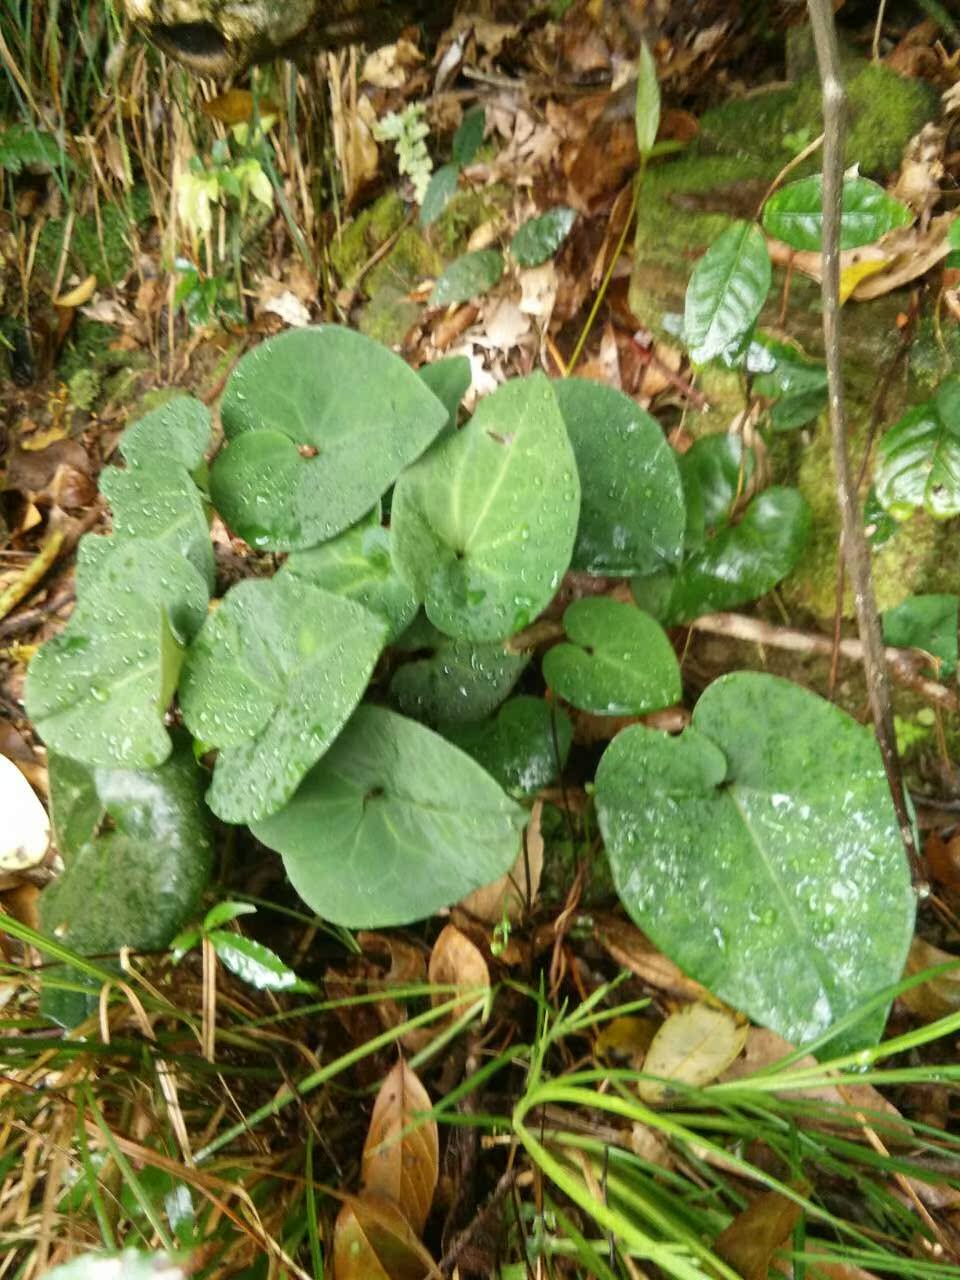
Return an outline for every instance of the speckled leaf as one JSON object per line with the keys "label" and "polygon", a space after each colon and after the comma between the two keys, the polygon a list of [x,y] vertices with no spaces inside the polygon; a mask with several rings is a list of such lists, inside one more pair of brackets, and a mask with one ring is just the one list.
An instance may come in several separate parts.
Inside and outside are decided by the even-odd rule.
{"label": "speckled leaf", "polygon": [[[915,898],[880,755],[872,733],[835,707],[790,682],[757,673],[735,673],[712,683],[695,709],[692,726],[676,739],[638,725],[621,732],[604,754],[595,781],[600,824],[619,894],[630,915],[668,957],[725,1001],[801,1046],[902,975],[913,928]],[[831,1045],[831,1052],[877,1041],[886,1018],[883,1010]]]}
{"label": "speckled leaf", "polygon": [[875,478],[876,495],[883,508],[900,520],[908,518],[916,508],[922,508],[935,518],[944,519],[960,514],[960,377],[953,376],[944,381],[933,398],[909,410],[880,440]]}
{"label": "speckled leaf", "polygon": [[[50,761],[54,792],[65,790],[56,774],[65,766],[69,777],[63,780],[88,817],[71,828],[60,821],[57,839],[68,839],[68,846],[60,845],[67,867],[40,897],[42,929],[79,954],[100,957],[117,952],[123,946],[152,951],[166,946],[185,922],[196,914],[213,865],[209,816],[202,802],[202,778],[187,735],[180,733],[171,757],[156,770],[134,771],[97,768],[85,772],[73,762]],[[81,995],[79,1000],[53,1000],[47,1007],[52,1017],[59,1011],[74,1021],[85,1016],[92,1003]],[[109,829],[95,834],[104,818],[109,818]],[[92,826],[88,818],[98,814]]]}
{"label": "speckled leaf", "polygon": [[550,259],[563,243],[570,231],[576,218],[576,211],[564,206],[557,206],[537,217],[531,218],[520,227],[511,240],[510,249],[511,255],[519,266],[526,268],[538,266]]}
{"label": "speckled leaf", "polygon": [[469,300],[475,296],[485,293],[498,282],[503,272],[504,264],[502,254],[497,250],[487,249],[465,253],[450,263],[437,280],[429,299],[429,306],[440,307]]}
{"label": "speckled leaf", "polygon": [[126,429],[120,441],[120,452],[130,465],[147,466],[157,461],[175,461],[191,472],[201,464],[210,442],[211,426],[211,414],[209,408],[201,401],[191,396],[179,395],[143,416]]}
{"label": "speckled leaf", "polygon": [[404,714],[434,725],[447,721],[460,723],[480,720],[495,710],[509,694],[529,662],[529,655],[508,653],[500,643],[474,645],[467,641],[454,640],[437,631],[424,617],[417,620],[396,646],[403,651],[417,653],[418,657],[396,668],[390,687],[391,700]]}
{"label": "speckled leaf", "polygon": [[606,575],[649,573],[654,567],[677,564],[681,553],[686,512],[677,460],[658,423],[625,394],[604,384],[570,377],[553,385],[575,455],[581,484],[581,510],[572,564],[575,569]]}
{"label": "speckled leaf", "polygon": [[452,146],[452,162],[458,166],[463,167],[472,162],[483,140],[486,123],[485,109],[481,106],[475,106],[465,114],[454,135]]}
{"label": "speckled leaf", "polygon": [[295,972],[288,966],[268,947],[242,934],[227,930],[214,929],[206,934],[210,941],[218,958],[225,968],[256,990],[286,991],[304,987]]}
{"label": "speckled leaf", "polygon": [[431,176],[423,198],[419,220],[421,226],[425,228],[430,226],[441,214],[457,188],[460,170],[456,164],[447,164],[436,170]]}
{"label": "speckled leaf", "polygon": [[682,694],[679,667],[674,650],[662,628],[647,614],[632,605],[601,597],[577,600],[566,609],[562,623],[569,642],[555,645],[543,656],[543,676],[552,692],[579,709],[601,715],[639,715],[675,704]]}
{"label": "speckled leaf", "polygon": [[958,656],[958,610],[960,599],[954,594],[911,595],[899,605],[885,612],[882,619],[884,639],[887,644],[902,647],[915,647],[929,653],[940,662],[939,674],[948,679],[956,671]]}
{"label": "speckled leaf", "polygon": [[220,411],[230,446],[217,457],[211,472],[211,491],[215,504],[228,525],[253,545],[282,551],[310,548],[346,529],[371,509],[405,466],[414,461],[447,423],[448,412],[419,376],[391,351],[367,337],[336,325],[290,331],[263,343],[241,360],[227,385]]}
{"label": "speckled leaf", "polygon": [[761,230],[753,223],[733,222],[713,243],[694,268],[687,287],[684,315],[684,335],[694,363],[702,364],[719,357],[746,341],[765,301],[770,287],[772,272],[769,256]]}
{"label": "speckled leaf", "polygon": [[477,722],[442,725],[440,732],[474,759],[510,793],[527,796],[534,795],[555,780],[565,764],[572,743],[573,729],[569,717],[556,705],[549,704],[542,698],[519,696],[505,702],[495,717]]}
{"label": "speckled leaf", "polygon": [[214,812],[227,822],[249,822],[274,812],[287,802],[304,776],[329,747],[361,697],[385,639],[386,625],[362,606],[291,577],[278,576],[267,580],[246,580],[233,587],[194,641],[184,669],[180,700],[185,721],[197,739],[220,750],[207,800]]}
{"label": "speckled leaf", "polygon": [[481,401],[469,424],[443,440],[398,480],[393,499],[394,556],[401,573],[423,600],[430,620],[447,634],[475,641],[501,640],[528,624],[549,602],[570,562],[579,514],[580,490],[574,455],[551,384],[541,373],[510,381]]}
{"label": "speckled leaf", "polygon": [[503,874],[515,859],[525,814],[472,759],[424,726],[382,708],[363,705],[284,810],[251,826],[258,840],[281,853],[289,878],[306,903],[323,918],[348,927],[384,927],[422,919]]}
{"label": "speckled leaf", "polygon": [[393,564],[390,550],[391,532],[380,524],[379,511],[375,509],[369,516],[332,540],[318,547],[290,555],[279,577],[290,576],[357,602],[382,619],[388,627],[388,640],[399,636],[412,622],[420,605],[409,586],[401,579]]}
{"label": "speckled leaf", "polygon": [[214,582],[214,562],[206,512],[201,494],[186,468],[174,457],[156,457],[141,465],[131,466],[125,469],[109,467],[100,476],[100,490],[111,506],[114,538],[148,540],[159,543],[191,562],[211,590]]}
{"label": "speckled leaf", "polygon": [[64,630],[44,644],[31,663],[26,684],[27,713],[50,750],[94,765],[152,769],[169,756],[170,742],[164,720],[183,662],[183,651],[161,602],[105,583],[86,593]]}
{"label": "speckled leaf", "polygon": [[827,380],[825,364],[809,359],[801,350],[792,344],[758,334],[751,343],[747,355],[746,368],[753,376],[752,390],[757,395],[771,400],[770,421],[775,430],[789,430],[807,424],[816,418],[827,404]]}
{"label": "speckled leaf", "polygon": [[[764,204],[762,216],[763,226],[767,233],[796,250],[820,252],[822,245],[823,212],[822,205],[822,175],[818,174],[785,185]],[[845,250],[875,242],[892,229],[908,225],[914,217],[907,207],[887,194],[878,184],[860,176],[844,178],[840,238],[840,249]]]}

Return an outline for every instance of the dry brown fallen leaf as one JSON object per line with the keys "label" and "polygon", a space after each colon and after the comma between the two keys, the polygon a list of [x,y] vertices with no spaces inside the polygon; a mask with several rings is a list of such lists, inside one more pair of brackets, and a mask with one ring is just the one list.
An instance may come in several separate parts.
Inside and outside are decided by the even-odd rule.
{"label": "dry brown fallen leaf", "polygon": [[[428,978],[431,983],[443,986],[454,986],[466,993],[465,998],[456,1005],[450,1016],[452,1020],[465,1014],[475,1002],[482,990],[490,988],[490,976],[486,960],[476,945],[455,925],[449,924],[442,931],[435,942],[428,966]],[[452,999],[450,992],[438,992],[431,997],[435,1007]]]}
{"label": "dry brown fallen leaf", "polygon": [[377,1197],[387,1199],[398,1207],[417,1236],[421,1236],[432,1203],[437,1184],[439,1167],[439,1143],[437,1121],[419,1114],[432,1110],[431,1099],[416,1074],[401,1059],[386,1077],[375,1102],[362,1155],[362,1198]]}
{"label": "dry brown fallen leaf", "polygon": [[652,987],[683,998],[697,1000],[707,995],[706,989],[682,973],[679,967],[658,951],[650,940],[635,926],[615,916],[598,915],[594,917],[594,936],[615,961]]}
{"label": "dry brown fallen leaf", "polygon": [[540,827],[543,803],[540,799],[533,805],[524,836],[524,844],[511,870],[491,884],[475,890],[464,898],[459,905],[467,913],[489,925],[495,926],[506,916],[511,923],[516,923],[536,900],[543,869],[544,857],[544,843]]}
{"label": "dry brown fallen leaf", "polygon": [[639,1081],[637,1088],[638,1094],[645,1102],[656,1103],[665,1099],[671,1081],[696,1087],[711,1083],[738,1057],[745,1044],[748,1028],[747,1024],[739,1024],[733,1014],[703,1003],[694,1003],[670,1015],[656,1033],[643,1062],[643,1072],[661,1079]]}
{"label": "dry brown fallen leaf", "polygon": [[960,956],[946,952],[916,936],[911,945],[904,976],[911,976],[926,970],[952,961],[957,965],[955,969],[903,992],[898,998],[910,1011],[925,1022],[931,1022],[960,1010]]}
{"label": "dry brown fallen leaf", "polygon": [[739,1213],[714,1242],[714,1251],[732,1266],[746,1280],[767,1280],[774,1254],[790,1237],[803,1211],[800,1205],[779,1192],[770,1191],[761,1194]]}
{"label": "dry brown fallen leaf", "polygon": [[343,1196],[344,1202],[336,1220],[333,1233],[333,1280],[440,1280],[440,1273],[431,1257],[415,1235],[400,1210],[388,1200],[360,1197]]}

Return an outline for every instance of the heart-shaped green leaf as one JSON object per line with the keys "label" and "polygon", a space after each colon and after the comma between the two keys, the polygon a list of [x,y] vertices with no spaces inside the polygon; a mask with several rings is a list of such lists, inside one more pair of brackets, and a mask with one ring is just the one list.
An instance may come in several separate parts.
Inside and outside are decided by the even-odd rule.
{"label": "heart-shaped green leaf", "polygon": [[388,628],[388,640],[398,637],[412,622],[420,605],[408,585],[401,579],[392,562],[390,548],[392,534],[379,523],[379,512],[376,508],[369,516],[332,540],[318,547],[290,555],[279,576],[289,575],[330,592],[356,601],[385,622]]}
{"label": "heart-shaped green leaf", "polygon": [[418,371],[420,377],[431,391],[441,402],[447,411],[448,418],[441,434],[447,433],[456,427],[459,407],[471,384],[472,376],[469,360],[463,356],[454,356],[441,359],[431,364],[422,366]]}
{"label": "heart-shaped green leaf", "polygon": [[960,377],[953,376],[944,381],[933,398],[909,410],[880,440],[875,482],[877,497],[884,509],[900,520],[907,518],[920,506],[937,519],[945,519],[960,514]]}
{"label": "heart-shaped green leaf", "polygon": [[390,685],[391,700],[404,714],[434,725],[444,722],[466,722],[480,720],[492,713],[509,694],[530,660],[529,654],[508,653],[500,643],[474,645],[467,641],[454,640],[437,631],[424,617],[417,620],[396,646],[403,651],[418,654],[416,658],[397,667]]}
{"label": "heart-shaped green leaf", "polygon": [[676,655],[662,628],[647,614],[629,604],[599,597],[577,600],[567,608],[562,622],[569,642],[556,645],[545,654],[542,666],[545,680],[554,693],[577,708],[600,715],[638,715],[672,705],[681,697],[680,673]]}
{"label": "heart-shaped green leaf", "polygon": [[[66,628],[42,646],[30,665],[26,687],[27,712],[49,749],[93,765],[153,769],[169,756],[170,742],[163,720],[177,683],[184,651],[175,634],[161,598],[147,598],[126,586],[116,586],[97,577],[77,606]],[[158,584],[141,580],[140,587],[149,592]]]}
{"label": "heart-shaped green leaf", "polygon": [[[713,683],[695,708],[692,727],[675,739],[638,725],[621,732],[604,754],[595,781],[600,824],[619,894],[628,912],[661,950],[714,993],[797,1046],[809,1041],[901,976],[913,930],[915,899],[880,754],[871,733],[834,706],[784,679],[751,673],[735,673]],[[881,1011],[843,1037],[843,1048],[877,1041],[886,1017]]]}
{"label": "heart-shaped green leaf", "polygon": [[511,255],[519,266],[526,268],[538,266],[550,259],[563,243],[570,231],[576,218],[576,211],[563,206],[558,206],[525,222],[513,236],[510,246]]}
{"label": "heart-shaped green leaf", "polygon": [[369,511],[404,468],[421,454],[447,422],[448,413],[418,375],[388,349],[357,333],[333,325],[290,331],[263,343],[241,360],[227,384],[220,412],[230,444],[213,464],[210,487],[215,505],[228,525],[253,545],[279,550],[306,549],[338,534]]}
{"label": "heart-shaped green leaf", "polygon": [[519,696],[505,702],[495,717],[474,723],[448,724],[441,727],[443,735],[472,757],[509,793],[526,796],[533,795],[553,782],[563,769],[572,743],[573,727],[567,715],[554,704],[549,704],[542,698]]}
{"label": "heart-shaped green leaf", "polygon": [[954,594],[911,595],[899,605],[883,613],[883,632],[886,643],[893,646],[918,648],[940,660],[940,674],[945,678],[951,677],[956,670],[958,657],[958,610],[960,599]]}
{"label": "heart-shaped green leaf", "polygon": [[437,279],[428,302],[431,307],[440,307],[469,300],[486,292],[498,282],[503,272],[504,264],[502,254],[496,250],[489,249],[468,252],[455,259]]}
{"label": "heart-shaped green leaf", "polygon": [[[156,770],[134,771],[98,768],[92,770],[52,755],[50,762],[51,789],[59,812],[55,830],[66,869],[41,896],[40,911],[44,931],[81,955],[104,957],[125,947],[152,951],[166,946],[184,923],[196,913],[213,865],[209,816],[202,802],[202,776],[194,760],[190,741],[181,733],[168,760]],[[43,1006],[49,1015],[70,1025],[88,1015],[97,997],[53,990]],[[109,829],[95,834],[104,819],[109,819]]]}
{"label": "heart-shaped green leaf", "polygon": [[665,602],[655,594],[660,585],[656,578],[631,580],[636,603],[653,611],[665,625],[676,625],[713,611],[731,609],[765,594],[787,575],[797,563],[808,538],[810,526],[810,509],[798,490],[773,486],[750,501],[739,523],[724,527],[687,557],[671,583]]}
{"label": "heart-shaped green leaf", "polygon": [[827,402],[827,378],[825,366],[822,362],[810,360],[797,346],[758,334],[750,345],[746,363],[747,371],[753,374],[753,392],[774,402],[770,411],[770,421],[775,430],[789,430],[807,424],[820,414]]}
{"label": "heart-shaped green leaf", "polygon": [[149,540],[161,544],[191,562],[211,590],[214,582],[214,562],[206,512],[201,494],[184,465],[174,457],[157,456],[144,463],[123,469],[110,467],[100,475],[100,491],[111,505],[114,536],[119,539]]}
{"label": "heart-shaped green leaf", "polygon": [[734,222],[714,242],[695,266],[687,286],[684,314],[684,334],[694,364],[702,364],[741,348],[746,342],[768,294],[772,275],[771,263],[762,232],[754,223]]}
{"label": "heart-shaped green leaf", "polygon": [[137,596],[150,595],[163,605],[174,631],[183,642],[189,642],[206,619],[209,597],[207,584],[192,563],[167,544],[144,539],[125,539],[114,536],[86,535],[78,546],[75,583],[78,596],[83,600],[104,588],[117,595]]}
{"label": "heart-shaped green leaf", "polygon": [[[822,248],[823,217],[822,175],[816,174],[784,186],[767,201],[763,209],[762,222],[767,233],[796,250],[819,252]],[[845,177],[843,184],[840,249],[850,249],[875,242],[892,229],[908,225],[914,217],[907,207],[887,194],[881,186],[863,177]]]}
{"label": "heart-shaped green leaf", "polygon": [[194,640],[184,669],[180,700],[185,721],[197,739],[220,750],[207,802],[224,821],[241,823],[268,816],[287,802],[308,770],[327,750],[361,697],[385,639],[386,625],[362,606],[290,576],[264,580],[246,580],[233,587]]}
{"label": "heart-shaped green leaf", "polygon": [[729,433],[706,436],[696,441],[678,460],[679,469],[687,512],[684,543],[688,551],[698,549],[722,527],[729,524],[735,503],[747,490],[753,476],[755,463],[752,449],[744,450],[741,436]]}
{"label": "heart-shaped green leaf", "polygon": [[323,760],[310,772],[286,809],[252,825],[257,839],[281,853],[290,880],[306,903],[325,919],[349,927],[379,927],[409,923],[429,915],[504,874],[516,859],[525,813],[476,762],[426,727],[380,707],[361,706]]}
{"label": "heart-shaped green leaf", "polygon": [[442,441],[402,475],[395,488],[392,511],[395,559],[401,573],[421,599],[432,622],[447,634],[475,641],[499,640],[522,628],[548,604],[570,562],[579,514],[580,490],[575,458],[551,384],[539,373],[509,382],[481,401],[470,423]]}
{"label": "heart-shaped green leaf", "polygon": [[576,459],[581,485],[581,510],[572,564],[575,569],[606,575],[649,573],[654,567],[677,564],[681,555],[686,514],[677,460],[658,423],[625,394],[604,384],[570,377],[553,384]]}
{"label": "heart-shaped green leaf", "polygon": [[211,426],[211,412],[203,402],[191,396],[182,395],[175,397],[143,416],[126,429],[121,439],[120,450],[127,463],[133,466],[148,466],[158,461],[175,461],[192,473],[202,462],[210,442]]}

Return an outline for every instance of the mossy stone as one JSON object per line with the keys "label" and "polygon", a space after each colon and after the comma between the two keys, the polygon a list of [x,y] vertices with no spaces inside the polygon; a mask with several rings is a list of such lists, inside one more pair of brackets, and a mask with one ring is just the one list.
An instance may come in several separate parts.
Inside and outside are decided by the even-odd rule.
{"label": "mossy stone", "polygon": [[390,192],[362,211],[343,231],[330,247],[330,259],[340,281],[346,287],[352,287],[357,276],[373,255],[403,224],[406,214],[405,204],[397,192]]}
{"label": "mossy stone", "polygon": [[453,195],[440,215],[429,229],[430,242],[444,258],[451,259],[466,251],[470,237],[477,228],[495,218],[502,211],[508,208],[512,199],[512,192],[504,184],[495,184],[475,190],[460,190]]}
{"label": "mossy stone", "polygon": [[358,328],[361,333],[382,344],[391,347],[400,345],[409,330],[421,315],[421,306],[409,297],[407,292],[386,284],[381,286],[362,309],[358,319]]}

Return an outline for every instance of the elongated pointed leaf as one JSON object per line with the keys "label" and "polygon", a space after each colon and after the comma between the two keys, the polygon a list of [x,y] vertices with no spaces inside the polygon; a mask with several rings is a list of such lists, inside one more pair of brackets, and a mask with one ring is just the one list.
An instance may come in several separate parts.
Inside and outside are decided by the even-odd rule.
{"label": "elongated pointed leaf", "polygon": [[473,760],[424,726],[381,708],[363,705],[284,810],[251,825],[256,837],[282,855],[289,878],[306,903],[325,919],[350,927],[379,927],[422,919],[503,874],[515,859],[525,814]]}
{"label": "elongated pointed leaf", "polygon": [[641,157],[650,154],[656,140],[659,127],[661,104],[660,93],[656,64],[648,45],[645,40],[641,45],[639,59],[635,106],[635,119],[637,143]]}
{"label": "elongated pointed leaf", "polygon": [[875,478],[876,495],[882,507],[899,520],[906,519],[916,508],[922,508],[935,518],[944,519],[960,514],[960,377],[950,377],[942,383],[935,397],[909,410],[880,440]]}
{"label": "elongated pointed leaf", "polygon": [[[818,174],[788,184],[775,193],[765,204],[762,215],[762,223],[767,233],[797,250],[819,252],[822,247],[823,218],[822,197],[822,175]],[[843,185],[840,248],[849,249],[875,242],[892,229],[908,225],[914,218],[908,207],[887,194],[878,184],[860,176],[845,177]]]}
{"label": "elongated pointed leaf", "polygon": [[633,606],[605,598],[576,600],[564,613],[563,626],[569,641],[552,647],[543,658],[543,676],[552,691],[575,707],[600,715],[638,715],[677,703],[681,694],[679,666],[671,644],[660,626],[647,614]]}
{"label": "elongated pointed leaf", "polygon": [[[601,828],[617,887],[627,911],[664,953],[720,997],[796,1045],[810,1041],[902,974],[913,927],[915,898],[879,751],[871,732],[822,699],[786,681],[752,673],[739,673],[718,679],[699,700],[691,728],[675,739],[638,725],[622,732],[606,751],[597,772],[596,797]],[[876,1042],[886,1017],[881,1011],[843,1038],[843,1048]]]}
{"label": "elongated pointed leaf", "polygon": [[421,226],[427,228],[439,217],[457,189],[460,170],[456,164],[447,164],[436,170],[431,176],[423,198],[419,220]]}
{"label": "elongated pointed leaf", "polygon": [[570,377],[553,385],[575,455],[581,484],[581,511],[571,565],[578,570],[607,575],[650,573],[655,567],[677,564],[681,554],[686,513],[677,460],[658,423],[626,395],[604,384]]}
{"label": "elongated pointed leaf", "polygon": [[720,357],[744,345],[768,295],[772,273],[769,255],[760,229],[753,223],[735,222],[721,234],[697,263],[687,287],[684,315],[684,334],[694,363],[701,364]]}
{"label": "elongated pointed leaf", "polygon": [[513,237],[510,246],[510,253],[520,267],[536,267],[549,260],[560,247],[569,233],[576,218],[575,210],[562,206],[558,206],[537,217],[530,219],[521,226]]}
{"label": "elongated pointed leaf", "polygon": [[388,627],[388,639],[396,638],[411,624],[420,604],[411,589],[398,575],[391,557],[391,532],[380,525],[379,512],[375,512],[332,540],[318,547],[291,555],[281,571],[280,577],[288,575],[357,602],[382,619]]}
{"label": "elongated pointed leaf", "polygon": [[502,254],[498,250],[488,249],[468,252],[455,259],[442,273],[436,282],[429,299],[429,305],[433,307],[447,306],[452,303],[464,302],[485,293],[498,282],[503,273],[504,265]]}
{"label": "elongated pointed leaf", "polygon": [[364,336],[333,325],[287,332],[260,345],[240,361],[226,388],[220,411],[230,446],[216,459],[211,474],[212,499],[226,522],[252,545],[282,550],[306,549],[334,536],[367,514],[406,465],[414,461],[447,423],[447,412],[420,377],[392,352]]}
{"label": "elongated pointed leaf", "polygon": [[485,109],[481,106],[476,106],[465,114],[455,133],[452,146],[452,161],[456,166],[465,167],[472,162],[483,140],[486,122]]}
{"label": "elongated pointed leaf", "polygon": [[246,580],[233,588],[193,642],[183,674],[181,706],[188,728],[204,743],[221,748],[207,800],[215,813],[228,822],[248,822],[274,812],[287,802],[305,774],[329,747],[362,695],[385,638],[386,625],[362,606],[291,577],[279,576],[270,580]]}
{"label": "elongated pointed leaf", "polygon": [[375,1101],[362,1154],[363,1195],[383,1196],[398,1207],[418,1237],[422,1234],[433,1200],[439,1173],[439,1140],[437,1122],[428,1113],[433,1109],[430,1097],[417,1076],[405,1062],[399,1061],[384,1080]]}
{"label": "elongated pointed leaf", "polygon": [[395,560],[402,575],[425,602],[426,613],[436,626],[450,635],[476,641],[500,640],[525,626],[549,602],[570,562],[579,514],[580,490],[575,458],[552,387],[541,373],[507,383],[482,401],[468,426],[442,441],[398,480],[392,510]]}

